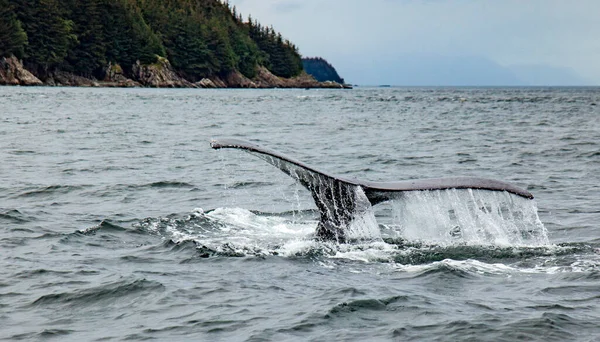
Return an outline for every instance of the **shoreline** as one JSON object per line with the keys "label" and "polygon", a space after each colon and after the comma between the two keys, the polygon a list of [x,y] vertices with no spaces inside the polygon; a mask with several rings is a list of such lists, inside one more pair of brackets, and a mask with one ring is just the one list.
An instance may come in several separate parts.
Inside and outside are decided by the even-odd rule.
{"label": "shoreline", "polygon": [[175,73],[168,60],[163,58],[156,63],[149,65],[142,65],[138,62],[133,66],[131,75],[125,76],[120,66],[108,64],[105,77],[101,80],[89,78],[58,70],[49,73],[45,80],[41,80],[23,66],[22,62],[15,57],[0,57],[0,86],[50,86],[108,88],[187,88],[210,89],[274,89],[278,88],[289,89],[352,89],[351,85],[329,81],[321,82],[316,81],[314,77],[304,72],[294,78],[284,78],[276,76],[264,67],[258,66],[257,75],[252,80],[246,77],[238,71],[234,70],[223,76],[213,76],[204,78],[197,82],[187,80]]}

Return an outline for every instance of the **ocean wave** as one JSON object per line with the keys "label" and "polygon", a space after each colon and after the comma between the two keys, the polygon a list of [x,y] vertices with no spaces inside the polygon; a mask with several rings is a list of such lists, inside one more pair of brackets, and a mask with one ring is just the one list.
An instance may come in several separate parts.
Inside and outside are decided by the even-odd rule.
{"label": "ocean wave", "polygon": [[129,230],[128,228],[118,225],[118,224],[108,220],[104,220],[96,226],[91,227],[86,229],[77,231],[75,234],[82,235],[94,235],[101,231],[110,233],[111,232],[125,232]]}
{"label": "ocean wave", "polygon": [[6,211],[0,213],[0,220],[9,223],[14,223],[18,224],[30,222],[34,221],[37,219],[33,216],[29,216],[22,213],[18,210],[14,209]]}
{"label": "ocean wave", "polygon": [[106,284],[91,288],[51,294],[41,296],[34,301],[31,306],[63,305],[72,306],[87,306],[91,304],[105,303],[105,304],[118,302],[124,305],[123,298],[128,297],[140,298],[154,292],[162,292],[164,289],[164,285],[158,282],[144,279],[128,280],[124,280]]}
{"label": "ocean wave", "polygon": [[50,196],[58,194],[66,194],[77,191],[85,189],[91,187],[88,185],[52,185],[50,186],[38,187],[28,190],[16,195],[17,198],[26,198],[37,197]]}

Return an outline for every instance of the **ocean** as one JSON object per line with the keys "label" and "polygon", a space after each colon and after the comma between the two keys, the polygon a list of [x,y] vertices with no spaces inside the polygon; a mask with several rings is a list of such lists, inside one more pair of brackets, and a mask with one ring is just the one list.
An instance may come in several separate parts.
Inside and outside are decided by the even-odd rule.
{"label": "ocean", "polygon": [[[80,341],[134,340],[203,341],[459,341],[466,340],[487,341],[600,341],[600,88],[356,88],[352,90],[277,90],[120,89],[0,87],[0,339]],[[505,193],[480,190],[453,190],[414,192],[368,209],[368,218],[359,221],[360,238],[347,243],[323,242],[313,236],[320,216],[309,192],[293,179],[253,155],[237,150],[212,150],[210,140],[221,136],[242,139],[282,152],[328,173],[369,181],[389,181],[458,176],[493,178],[514,184],[534,193],[534,201]]]}

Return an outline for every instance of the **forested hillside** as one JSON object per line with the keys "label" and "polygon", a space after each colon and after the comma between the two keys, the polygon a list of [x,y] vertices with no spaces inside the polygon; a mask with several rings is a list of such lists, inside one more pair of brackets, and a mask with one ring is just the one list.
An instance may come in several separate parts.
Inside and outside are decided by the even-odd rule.
{"label": "forested hillside", "polygon": [[303,66],[304,70],[309,74],[313,76],[316,80],[320,82],[331,81],[336,82],[340,84],[344,84],[344,79],[340,77],[335,68],[329,63],[325,59],[318,57],[313,58],[302,58]]}
{"label": "forested hillside", "polygon": [[24,66],[42,80],[57,71],[68,72],[85,77],[102,79],[110,66],[118,65],[125,75],[129,75],[138,60],[142,65],[156,63],[160,58],[167,59],[178,74],[193,82],[212,76],[223,76],[235,70],[249,78],[254,78],[261,65],[277,76],[292,77],[301,73],[303,65],[297,48],[272,28],[263,26],[251,18],[244,19],[237,11],[226,2],[215,0],[0,0],[0,58],[14,55],[23,61]]}

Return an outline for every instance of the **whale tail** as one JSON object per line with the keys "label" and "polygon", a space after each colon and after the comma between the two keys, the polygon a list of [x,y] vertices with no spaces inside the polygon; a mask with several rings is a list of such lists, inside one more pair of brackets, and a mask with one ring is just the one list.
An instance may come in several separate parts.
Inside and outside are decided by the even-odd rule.
{"label": "whale tail", "polygon": [[529,199],[533,199],[533,195],[527,191],[508,183],[484,178],[470,178],[464,177],[412,180],[407,181],[386,183],[363,181],[332,175],[314,168],[299,161],[271,149],[263,147],[253,143],[237,139],[215,139],[210,142],[213,149],[230,148],[242,149],[264,160],[298,181],[303,186],[310,191],[320,214],[320,219],[316,232],[317,237],[324,240],[333,240],[339,242],[346,242],[346,229],[355,217],[361,214],[371,206],[399,197],[406,191],[419,191],[457,189],[480,189],[494,191],[505,191]]}

